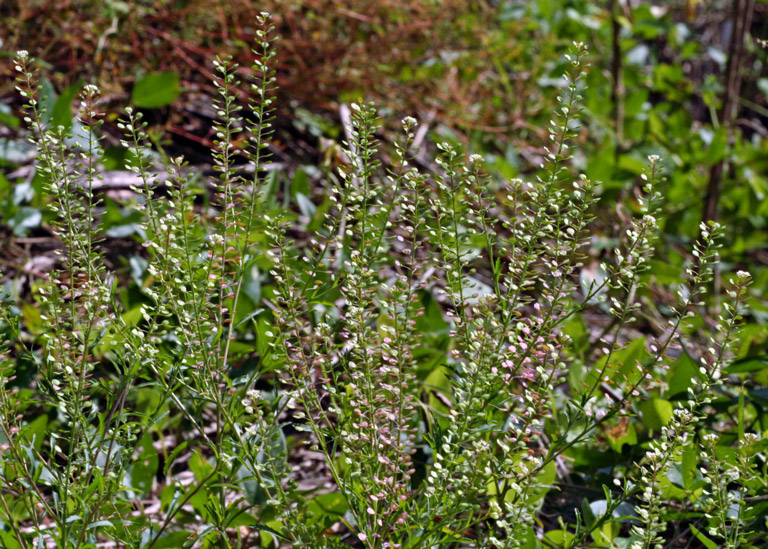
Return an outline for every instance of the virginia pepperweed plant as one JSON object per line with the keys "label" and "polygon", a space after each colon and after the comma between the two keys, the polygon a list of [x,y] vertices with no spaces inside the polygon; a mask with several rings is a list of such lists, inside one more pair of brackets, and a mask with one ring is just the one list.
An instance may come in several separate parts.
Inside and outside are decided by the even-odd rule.
{"label": "virginia pepperweed plant", "polygon": [[[182,158],[173,159],[159,178],[140,112],[128,109],[119,124],[137,181],[131,208],[140,215],[141,253],[131,260],[133,283],[105,264],[97,88],[85,86],[76,132],[46,125],[34,65],[26,51],[17,54],[18,83],[61,248],[57,270],[30,290],[44,327],[41,338],[29,335],[18,289],[6,287],[2,309],[0,541],[4,547],[159,547],[445,548],[452,547],[663,547],[675,532],[670,523],[683,506],[700,518],[682,526],[712,546],[743,547],[758,526],[747,502],[764,488],[760,432],[722,442],[707,417],[722,388],[750,276],[743,271],[726,278],[727,293],[708,337],[687,326],[714,306],[709,298],[721,226],[704,224],[686,275],[654,336],[636,338],[646,292],[662,200],[661,159],[651,156],[633,213],[616,239],[615,250],[590,270],[590,247],[596,185],[570,169],[571,151],[583,130],[578,126],[586,50],[574,44],[549,132],[551,140],[537,178],[498,183],[483,170],[483,157],[440,142],[433,171],[412,166],[418,121],[408,116],[389,155],[384,154],[375,107],[353,104],[342,164],[319,204],[304,197],[294,209],[269,164],[275,76],[268,14],[260,18],[248,104],[238,100],[237,68],[229,59],[216,59],[215,181],[203,187]],[[616,457],[591,483],[599,489],[582,503],[562,491],[578,472],[570,465],[583,448],[600,448]],[[576,335],[589,310],[602,311],[600,324]],[[309,472],[301,470],[306,455],[319,457]],[[22,364],[35,373],[21,382]],[[240,169],[243,156],[254,170]]]}

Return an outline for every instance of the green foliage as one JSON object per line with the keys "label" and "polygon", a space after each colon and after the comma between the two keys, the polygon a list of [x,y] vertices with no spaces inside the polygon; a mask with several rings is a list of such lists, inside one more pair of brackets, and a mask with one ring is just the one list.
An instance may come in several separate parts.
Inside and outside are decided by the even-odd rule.
{"label": "green foliage", "polygon": [[171,72],[149,74],[137,80],[132,91],[131,102],[136,106],[141,108],[150,109],[162,107],[169,105],[178,97],[181,92],[179,75]]}
{"label": "green foliage", "polygon": [[[764,532],[766,394],[742,382],[766,373],[763,357],[750,355],[749,330],[740,337],[741,313],[752,277],[742,270],[724,279],[725,296],[711,295],[724,229],[717,222],[699,223],[691,251],[671,267],[654,255],[657,245],[674,220],[661,223],[662,196],[683,190],[675,171],[665,182],[660,158],[629,147],[610,161],[599,148],[578,174],[582,105],[598,113],[602,101],[581,93],[602,76],[586,72],[586,46],[575,43],[564,64],[553,63],[553,73],[565,70],[540,172],[531,178],[496,181],[481,154],[468,155],[451,139],[437,143],[436,166],[428,171],[415,167],[417,120],[406,117],[391,155],[383,154],[377,109],[369,104],[352,104],[340,164],[320,196],[303,169],[285,179],[265,169],[273,127],[275,63],[268,15],[259,18],[248,104],[239,102],[238,67],[229,59],[216,59],[215,180],[202,186],[182,157],[171,159],[161,180],[154,167],[143,115],[130,107],[120,122],[127,165],[136,176],[132,202],[121,205],[97,192],[102,151],[96,87],[75,85],[56,99],[23,51],[17,57],[18,83],[37,150],[43,201],[35,209],[15,200],[4,205],[16,234],[37,226],[45,213],[63,247],[58,268],[32,288],[33,302],[24,302],[17,286],[6,287],[0,312],[0,510],[4,546],[89,547],[106,540],[133,547],[341,547],[656,547],[684,528],[706,546],[759,546]],[[611,201],[623,184],[617,173],[642,186],[603,260],[590,257],[597,203]],[[180,92],[177,74],[152,74],[137,83],[131,100],[137,108],[169,105]],[[573,35],[606,30],[594,13],[562,12],[543,1],[530,8]],[[653,89],[684,102],[685,78],[677,66],[657,65],[652,74]],[[117,272],[107,268],[103,235],[129,238],[142,245]],[[643,6],[634,9],[633,33],[646,39],[663,36],[667,23]],[[681,150],[683,138],[665,125],[680,115],[660,107],[649,115],[648,126]],[[319,455],[315,483],[304,481],[299,460]],[[726,138],[713,134],[709,152],[717,160],[729,153]],[[66,123],[73,97],[82,87],[80,115]],[[627,112],[639,116],[645,95],[627,99]],[[588,177],[592,170],[607,176],[600,187]],[[253,171],[238,169],[245,157]]]}

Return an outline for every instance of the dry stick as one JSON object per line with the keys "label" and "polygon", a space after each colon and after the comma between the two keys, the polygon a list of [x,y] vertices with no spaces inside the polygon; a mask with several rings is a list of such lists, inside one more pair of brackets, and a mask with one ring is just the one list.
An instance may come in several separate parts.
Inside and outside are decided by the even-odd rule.
{"label": "dry stick", "polygon": [[[750,29],[754,7],[754,0],[735,0],[734,5],[733,27],[730,38],[725,78],[726,86],[721,110],[719,115],[722,126],[727,135],[730,146],[732,128],[738,102],[742,79],[741,71],[744,57],[744,48],[745,38]],[[706,222],[717,218],[717,206],[721,192],[723,175],[728,161],[725,157],[710,168],[710,177],[706,192],[702,214],[702,220]]]}

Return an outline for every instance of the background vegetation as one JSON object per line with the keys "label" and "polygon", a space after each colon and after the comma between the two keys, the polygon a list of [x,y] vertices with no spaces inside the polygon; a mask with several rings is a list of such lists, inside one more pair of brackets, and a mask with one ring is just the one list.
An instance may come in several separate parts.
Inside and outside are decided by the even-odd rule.
{"label": "background vegetation", "polygon": [[[721,471],[751,470],[750,500],[742,504],[745,538],[733,544],[758,547],[765,543],[765,461],[761,445],[750,449],[750,466],[739,465],[745,434],[768,430],[767,302],[768,82],[761,39],[768,38],[766,4],[752,1],[592,2],[557,0],[537,2],[492,1],[211,1],[59,2],[10,0],[0,7],[4,61],[0,66],[0,262],[4,292],[20,322],[19,337],[6,354],[7,382],[21,399],[33,396],[42,374],[23,346],[38,352],[48,328],[39,289],[56,265],[63,238],[54,231],[53,195],[27,136],[12,58],[22,48],[39,62],[44,123],[78,131],[81,123],[74,115],[85,83],[95,83],[101,91],[92,108],[105,114],[97,154],[106,174],[98,185],[104,240],[93,244],[118,282],[116,290],[127,320],[140,316],[150,282],[143,215],[134,207],[132,158],[117,122],[128,105],[144,116],[153,170],[164,171],[181,154],[197,176],[195,205],[206,204],[206,188],[217,174],[211,152],[218,138],[214,57],[233,56],[239,79],[253,80],[252,51],[259,11],[273,12],[277,40],[276,110],[266,182],[274,189],[275,207],[296,217],[290,236],[296,251],[305,249],[324,216],[349,155],[344,146],[353,102],[374,101],[385,125],[375,133],[384,143],[379,156],[386,165],[394,161],[401,118],[415,116],[413,164],[428,174],[441,172],[433,142],[444,142],[485,158],[492,204],[503,201],[504,182],[520,177],[531,181],[547,161],[548,129],[569,64],[564,56],[574,41],[589,46],[584,97],[568,170],[595,182],[588,241],[577,277],[584,293],[601,276],[600,263],[614,261],[624,231],[641,209],[648,155],[657,155],[665,178],[659,183],[658,240],[635,295],[637,322],[622,332],[618,362],[648,361],[647,336],[661,338],[692,263],[701,222],[716,219],[724,228],[709,298],[696,311],[666,374],[652,382],[626,413],[600,426],[589,440],[566,450],[537,510],[537,544],[559,547],[572,543],[576,523],[596,525],[578,546],[630,546],[632,521],[624,508],[609,525],[598,521],[608,502],[603,488],[641,461],[673,417],[672,408],[688,397],[699,354],[729,299],[718,297],[740,269],[751,274],[743,325],[731,347],[733,358],[699,410],[707,414],[690,435],[705,449],[706,434],[718,434],[710,452]],[[161,523],[180,498],[191,507],[173,515],[176,537],[163,541],[168,547],[194,536],[201,524],[215,524],[246,546],[276,544],[281,522],[264,509],[264,494],[251,484],[247,498],[261,510],[253,521],[229,522],[214,512],[208,497],[172,492],[170,476],[206,481],[212,456],[196,452],[152,451],[152,444],[170,436],[180,442],[192,428],[180,413],[156,420],[139,451],[143,465],[130,468],[131,489],[141,492],[146,514]],[[303,435],[288,425],[272,443],[310,507],[292,518],[322,525],[329,540],[361,544],[347,518],[350,502],[337,497],[322,457],[302,443]],[[661,534],[665,547],[715,547],[726,542],[707,532],[712,520],[701,506],[704,481],[696,459],[682,455],[656,488],[669,504]],[[238,332],[231,367],[248,374],[263,357],[270,328],[262,311],[277,290],[268,262],[249,264],[240,307],[256,313],[254,328]],[[448,347],[440,338],[449,330],[449,302],[434,293],[423,299],[426,313],[419,330],[428,335],[433,355],[420,366],[421,405],[441,412]],[[574,342],[567,358],[572,372],[590,363],[618,322],[597,299],[568,319],[562,329]],[[24,435],[40,444],[56,432],[62,418],[32,405],[23,414]],[[146,384],[130,395],[142,414],[160,406],[170,389]],[[418,476],[434,463],[425,446],[416,455]],[[233,158],[236,170],[249,171],[246,155]],[[232,90],[235,102],[246,104],[246,88]],[[489,283],[491,266],[483,265],[477,279]],[[203,529],[200,538],[211,544],[223,542]],[[724,492],[743,494],[726,478]],[[31,519],[18,510],[19,524]]]}

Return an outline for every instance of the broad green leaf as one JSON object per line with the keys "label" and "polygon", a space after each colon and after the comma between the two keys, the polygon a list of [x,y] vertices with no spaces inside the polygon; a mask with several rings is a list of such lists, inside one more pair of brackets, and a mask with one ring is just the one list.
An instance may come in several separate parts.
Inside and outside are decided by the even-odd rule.
{"label": "broad green leaf", "polygon": [[594,429],[592,420],[588,418],[587,414],[581,404],[577,401],[572,400],[565,403],[564,414],[567,418],[568,424],[566,431],[562,436],[565,441],[571,442],[585,436]]}
{"label": "broad green leaf", "polygon": [[624,103],[625,113],[628,117],[632,117],[642,112],[642,110],[645,106],[649,94],[649,90],[644,88],[638,88],[628,93]]}
{"label": "broad green leaf", "polygon": [[321,523],[326,529],[340,520],[348,510],[349,508],[345,499],[339,492],[332,492],[314,497],[308,502],[307,509],[308,519],[310,523]]}
{"label": "broad green leaf", "polygon": [[446,417],[448,409],[446,402],[450,400],[452,395],[452,385],[450,379],[450,370],[442,364],[442,361],[436,361],[436,365],[426,377],[422,383],[428,399],[424,408],[427,415],[427,420],[430,425],[430,431],[444,429],[446,429],[450,420]]}
{"label": "broad green leaf", "polygon": [[181,93],[180,80],[178,73],[168,72],[156,73],[149,74],[138,80],[134,86],[131,99],[132,103],[138,107],[149,109],[163,107],[168,105],[174,101]]}
{"label": "broad green leaf", "polygon": [[[617,519],[622,516],[618,508],[613,510],[611,519],[607,520],[603,525],[592,533],[592,538],[596,545],[600,547],[610,547],[613,539],[617,537],[622,529]],[[607,512],[608,506],[608,501],[604,499],[594,501],[587,504],[586,497],[582,504],[582,513],[587,524],[590,525],[597,519],[601,518]]]}
{"label": "broad green leaf", "polygon": [[277,546],[277,544],[273,539],[273,535],[269,532],[274,532],[276,538],[285,539],[283,535],[278,532],[282,528],[282,524],[277,521],[273,520],[267,522],[263,528],[257,528],[260,533],[260,547],[266,549],[271,549]]}
{"label": "broad green leaf", "polygon": [[137,410],[143,414],[152,414],[161,406],[165,405],[167,408],[167,403],[162,403],[162,397],[163,393],[158,389],[151,387],[140,387],[137,391],[137,401],[136,406]]}
{"label": "broad green leaf", "polygon": [[29,143],[21,139],[14,139],[0,138],[0,166],[4,166],[10,164],[23,164],[32,160],[35,156],[35,148]]}
{"label": "broad green leaf", "polygon": [[585,496],[582,500],[581,511],[584,522],[587,527],[591,527],[594,523],[597,517],[597,515],[593,510],[588,499]]}
{"label": "broad green leaf", "polygon": [[256,260],[252,261],[245,267],[243,275],[243,290],[255,305],[259,305],[261,298],[261,288],[263,277],[260,273]]}
{"label": "broad green leaf", "polygon": [[685,276],[682,268],[667,261],[655,260],[649,261],[650,269],[649,273],[655,281],[661,284],[677,284]]}
{"label": "broad green leaf", "polygon": [[21,307],[22,315],[24,324],[27,330],[34,334],[42,334],[45,330],[45,325],[42,319],[40,308],[37,306],[29,304],[22,304]]}
{"label": "broad green leaf", "polygon": [[697,448],[693,446],[689,446],[684,450],[680,467],[683,479],[683,485],[685,489],[691,491],[700,488],[703,484],[702,475],[697,466],[698,464],[698,453]]}
{"label": "broad green leaf", "polygon": [[757,405],[765,409],[768,409],[768,389],[755,389],[747,391],[749,398]]}
{"label": "broad green leaf", "polygon": [[768,356],[757,356],[753,357],[747,357],[733,362],[724,368],[724,371],[729,374],[744,373],[759,371],[768,368]]}
{"label": "broad green leaf", "polygon": [[624,349],[614,354],[614,358],[611,362],[618,365],[618,374],[614,379],[620,383],[628,382],[634,384],[643,375],[640,368],[642,362],[647,356],[647,352],[645,346],[645,338],[641,337],[628,344]]}
{"label": "broad green leaf", "polygon": [[[299,195],[304,195],[305,199],[310,195],[311,189],[310,181],[307,173],[304,169],[300,168],[296,170],[296,171],[290,183],[290,193],[294,198],[298,199]],[[301,206],[300,202],[298,206]]]}
{"label": "broad green leaf", "polygon": [[671,365],[667,373],[667,379],[668,389],[666,393],[666,398],[672,398],[678,395],[688,392],[693,386],[693,380],[700,377],[699,367],[696,362],[687,353],[683,352]]}
{"label": "broad green leaf", "polygon": [[[683,489],[675,485],[667,474],[658,477],[658,488],[662,498],[666,500],[671,499],[679,501],[685,501],[689,499],[689,493]],[[679,477],[672,476],[677,483]]]}
{"label": "broad green leaf", "polygon": [[556,547],[558,548],[567,547],[574,537],[573,534],[565,530],[552,530],[544,534],[544,541],[551,547]]}
{"label": "broad green leaf", "polygon": [[707,149],[703,159],[709,166],[711,166],[722,160],[726,153],[728,144],[728,134],[724,127],[720,127],[715,133]]}
{"label": "broad green leaf", "polygon": [[31,442],[34,440],[34,448],[39,451],[44,443],[47,433],[48,419],[47,415],[43,414],[39,415],[22,429],[22,433],[25,439]]}
{"label": "broad green leaf", "polygon": [[446,391],[451,391],[450,374],[448,369],[444,366],[441,365],[432,370],[430,374],[424,379],[424,384],[427,388],[442,389]]}
{"label": "broad green leaf", "polygon": [[[31,202],[34,198],[36,193],[34,188],[30,181],[24,181],[22,182],[18,182],[13,189],[13,194],[12,203],[15,205],[20,205],[26,202]],[[8,192],[10,188],[10,182],[3,177],[0,181],[4,182],[2,192]],[[35,156],[34,150],[30,147],[31,154],[30,159]]]}
{"label": "broad green leaf", "polygon": [[194,450],[192,455],[189,460],[189,467],[198,482],[203,482],[214,470],[214,466],[196,450]]}
{"label": "broad green leaf", "polygon": [[29,229],[37,228],[42,220],[42,213],[36,208],[24,206],[24,207],[19,208],[13,218],[9,220],[9,225],[13,230],[14,235],[20,237],[26,236]]}
{"label": "broad green leaf", "polygon": [[683,474],[681,465],[678,464],[674,466],[669,468],[667,472],[667,477],[672,484],[676,487],[681,489],[685,489],[684,475]]}
{"label": "broad green leaf", "polygon": [[256,476],[245,466],[241,465],[236,472],[236,476],[238,481],[238,485],[241,486],[246,497],[249,502],[254,505],[263,505],[269,497],[265,490],[259,483]]}
{"label": "broad green leaf", "polygon": [[516,532],[517,539],[515,540],[518,544],[519,549],[538,549],[540,546],[534,530],[530,527],[523,527],[525,526],[519,528]]}
{"label": "broad green leaf", "polygon": [[0,125],[4,125],[10,128],[14,129],[18,129],[20,125],[20,121],[17,117],[12,114],[11,107],[4,103],[0,103]]}
{"label": "broad green leaf", "polygon": [[[554,484],[557,476],[555,461],[553,460],[546,464],[537,475],[536,480],[537,487],[530,492],[532,492],[528,501],[531,504],[541,503]],[[512,497],[513,502],[516,496]],[[509,495],[513,495],[511,490]]]}
{"label": "broad green leaf", "polygon": [[170,470],[174,463],[177,456],[183,452],[188,447],[196,445],[195,441],[188,440],[182,442],[173,448],[170,454],[167,458],[163,469],[163,473],[166,477],[168,475]]}
{"label": "broad green leaf", "polygon": [[[188,501],[191,506],[200,514],[203,520],[208,520],[211,514],[208,508],[208,504],[210,497],[214,497],[209,492],[207,485],[192,495]],[[192,492],[195,488],[194,483],[193,486],[187,488],[186,493]]]}
{"label": "broad green leaf", "polygon": [[449,325],[444,318],[440,304],[434,298],[430,292],[420,291],[419,295],[424,314],[416,318],[416,331],[432,335],[443,335],[449,333]]}
{"label": "broad green leaf", "polygon": [[141,444],[142,450],[138,457],[137,461],[133,463],[130,469],[130,484],[132,488],[142,493],[148,493],[152,488],[154,479],[159,467],[159,457],[153,446],[151,436],[147,434],[143,438]]}
{"label": "broad green leaf", "polygon": [[275,327],[268,321],[266,317],[260,316],[256,324],[256,330],[257,334],[256,343],[256,349],[262,360],[266,357],[272,354],[272,347],[276,342],[277,336]]}
{"label": "broad green leaf", "polygon": [[231,341],[229,348],[229,356],[233,358],[238,358],[250,353],[254,352],[256,348],[255,344],[241,341]]}
{"label": "broad green leaf", "polygon": [[73,127],[72,102],[84,84],[84,80],[80,80],[64,89],[61,94],[56,100],[53,106],[49,122],[52,128],[62,126],[65,130],[69,130]]}
{"label": "broad green leaf", "polygon": [[311,220],[317,208],[315,204],[303,193],[297,193],[296,199],[299,209],[303,216]]}
{"label": "broad green leaf", "polygon": [[613,540],[618,537],[621,532],[621,524],[615,520],[609,520],[592,533],[592,538],[597,546],[604,547],[613,547]]}
{"label": "broad green leaf", "polygon": [[[645,347],[645,338],[641,337],[631,342],[621,349],[614,351],[610,356],[610,362],[607,363],[608,356],[601,358],[590,370],[584,378],[584,383],[589,387],[593,387],[597,382],[597,375],[604,371],[603,377],[607,376],[621,385],[630,384],[634,384],[643,375],[638,366],[647,354]],[[574,387],[574,391],[584,392],[584,386],[580,387]]]}
{"label": "broad green leaf", "polygon": [[130,269],[132,278],[136,284],[138,286],[143,288],[145,275],[148,267],[148,261],[139,255],[134,255],[129,260]]}
{"label": "broad green leaf", "polygon": [[672,417],[673,411],[673,405],[667,400],[659,398],[651,398],[641,403],[639,407],[644,424],[650,429],[656,431],[660,430],[662,426],[666,425]]}
{"label": "broad green leaf", "polygon": [[13,533],[9,532],[0,531],[0,546],[6,549],[21,549],[22,547]]}
{"label": "broad green leaf", "polygon": [[102,148],[102,156],[101,158],[104,170],[108,171],[119,170],[126,170],[129,165],[131,154],[129,149],[121,146],[109,146]]}
{"label": "broad green leaf", "polygon": [[54,106],[56,104],[57,96],[55,89],[51,81],[46,77],[42,77],[40,84],[39,102],[42,113],[43,122],[49,124],[52,117]]}

